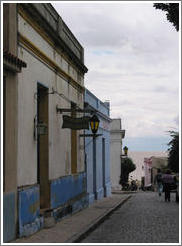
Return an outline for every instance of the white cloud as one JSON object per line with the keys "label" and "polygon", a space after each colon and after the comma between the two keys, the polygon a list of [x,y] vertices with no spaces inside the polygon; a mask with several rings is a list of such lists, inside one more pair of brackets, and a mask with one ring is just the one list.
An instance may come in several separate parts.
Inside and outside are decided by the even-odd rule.
{"label": "white cloud", "polygon": [[126,131],[126,137],[149,136],[162,136],[171,127],[176,127],[177,119],[176,117],[179,112],[179,101],[178,97],[179,83],[179,51],[178,46],[179,38],[179,34],[174,28],[166,19],[165,13],[154,8],[151,2],[141,3],[129,2],[124,4],[122,1],[117,3],[107,2],[100,3],[94,2],[72,3],[58,2],[53,5],[84,48],[85,52],[85,64],[89,70],[85,77],[85,85],[90,90],[101,100],[110,100],[111,106],[111,117],[121,117],[123,121],[122,124]]}

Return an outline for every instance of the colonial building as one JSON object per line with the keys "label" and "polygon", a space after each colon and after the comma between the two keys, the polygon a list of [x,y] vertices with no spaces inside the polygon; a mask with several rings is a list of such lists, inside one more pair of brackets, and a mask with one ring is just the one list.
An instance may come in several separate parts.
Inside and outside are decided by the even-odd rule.
{"label": "colonial building", "polygon": [[85,148],[87,176],[87,190],[89,197],[89,204],[93,203],[95,200],[104,198],[111,195],[110,169],[110,124],[111,120],[109,116],[110,113],[109,104],[108,102],[103,103],[94,95],[88,90],[85,91],[85,98],[86,108],[93,110],[96,114],[100,120],[99,124],[99,128],[97,134],[99,135],[93,139],[93,136],[86,136],[92,134],[91,130],[85,130]]}
{"label": "colonial building", "polygon": [[112,189],[115,190],[121,189],[121,185],[119,184],[120,180],[121,170],[121,155],[123,154],[122,151],[122,140],[125,136],[125,130],[122,129],[121,120],[122,119],[112,119],[111,126],[110,134],[111,138],[111,155],[110,159],[111,165],[111,179]]}
{"label": "colonial building", "polygon": [[84,75],[87,71],[84,62],[84,50],[62,19],[51,5],[46,3],[19,3],[17,4],[4,4],[4,48],[8,51],[4,53],[4,103],[4,184],[4,211],[3,223],[4,241],[10,241],[18,235],[20,237],[30,235],[44,226],[45,218],[48,214],[57,220],[67,214],[87,206],[86,175],[84,157],[84,138],[79,137],[83,130],[62,129],[63,114],[75,117],[79,116],[78,109],[83,109],[84,101]]}

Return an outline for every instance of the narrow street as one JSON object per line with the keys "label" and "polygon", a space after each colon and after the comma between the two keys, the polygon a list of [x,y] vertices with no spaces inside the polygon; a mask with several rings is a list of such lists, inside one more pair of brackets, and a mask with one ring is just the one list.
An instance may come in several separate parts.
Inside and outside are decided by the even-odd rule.
{"label": "narrow street", "polygon": [[175,201],[175,195],[171,193],[171,202],[164,202],[164,194],[160,198],[156,192],[138,192],[131,197],[128,201],[112,214],[97,228],[84,239],[81,243],[179,243],[179,205]]}
{"label": "narrow street", "polygon": [[[1,1],[3,24],[3,57],[2,61],[3,73],[1,85],[2,96],[2,163],[2,217],[1,244],[50,244],[97,243],[124,244],[134,243],[146,245],[156,243],[181,245],[179,218],[179,207],[180,203],[178,194],[181,186],[180,163],[180,140],[179,84],[179,59],[181,26],[179,20],[181,5],[178,1],[162,3],[155,1],[128,1],[103,1],[103,3],[96,1],[42,1]],[[170,202],[165,202],[164,193],[160,196],[153,190],[157,189],[161,191],[164,187],[166,200],[170,201],[169,193],[172,191],[177,193],[177,203],[174,192]]]}

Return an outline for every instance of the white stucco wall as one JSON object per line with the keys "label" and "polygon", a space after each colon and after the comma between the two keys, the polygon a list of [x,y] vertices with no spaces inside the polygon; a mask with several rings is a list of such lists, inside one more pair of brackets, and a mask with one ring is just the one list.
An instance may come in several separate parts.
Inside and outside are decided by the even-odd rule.
{"label": "white stucco wall", "polygon": [[119,182],[121,171],[121,164],[120,166],[121,161],[120,157],[121,153],[121,141],[113,141],[112,137],[111,136],[111,153],[110,151],[111,159],[110,161],[111,165],[111,182],[112,188],[116,189],[120,188]]}
{"label": "white stucco wall", "polygon": [[119,184],[121,171],[121,162],[122,140],[121,123],[121,119],[113,119],[111,123],[111,127],[110,136],[111,140],[110,149],[111,147],[110,154],[111,172],[111,183],[112,189],[121,189],[121,185]]}
{"label": "white stucco wall", "polygon": [[[56,104],[61,108],[70,108],[70,100],[74,102],[81,107],[83,107],[83,95],[74,88],[65,80],[55,73],[54,70],[38,58],[29,50],[21,44],[19,45],[18,54],[19,58],[27,63],[27,68],[22,71],[18,76],[19,83],[18,86],[19,99],[18,104],[18,122],[19,126],[18,133],[18,186],[34,184],[37,182],[37,141],[34,140],[34,118],[37,113],[37,100],[36,95],[38,82],[49,88],[49,93],[52,91],[52,88],[59,93],[64,95],[68,100],[56,94],[49,94],[49,174],[49,179],[55,179],[59,177],[71,174],[71,131],[68,129],[62,129],[62,114],[56,114]],[[55,51],[53,47],[48,43],[19,15],[18,17],[19,27],[19,32],[24,36],[46,55],[49,58],[55,62],[78,83],[83,84],[83,76],[78,75],[78,72],[59,54]],[[83,131],[77,131],[78,135],[77,152],[77,172],[84,171],[83,139],[78,136]]]}

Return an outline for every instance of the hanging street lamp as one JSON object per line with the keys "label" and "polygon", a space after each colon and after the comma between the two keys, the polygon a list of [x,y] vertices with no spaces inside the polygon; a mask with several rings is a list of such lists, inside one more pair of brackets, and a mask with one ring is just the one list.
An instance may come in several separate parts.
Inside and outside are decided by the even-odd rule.
{"label": "hanging street lamp", "polygon": [[99,127],[99,125],[100,121],[96,115],[93,115],[90,120],[90,126],[93,134],[96,134]]}
{"label": "hanging street lamp", "polygon": [[93,137],[93,138],[95,142],[96,137],[104,135],[102,134],[96,134],[98,130],[100,121],[98,117],[96,117],[98,116],[94,114],[90,119],[89,122],[92,133],[93,134],[81,134],[78,136],[83,137]]}

